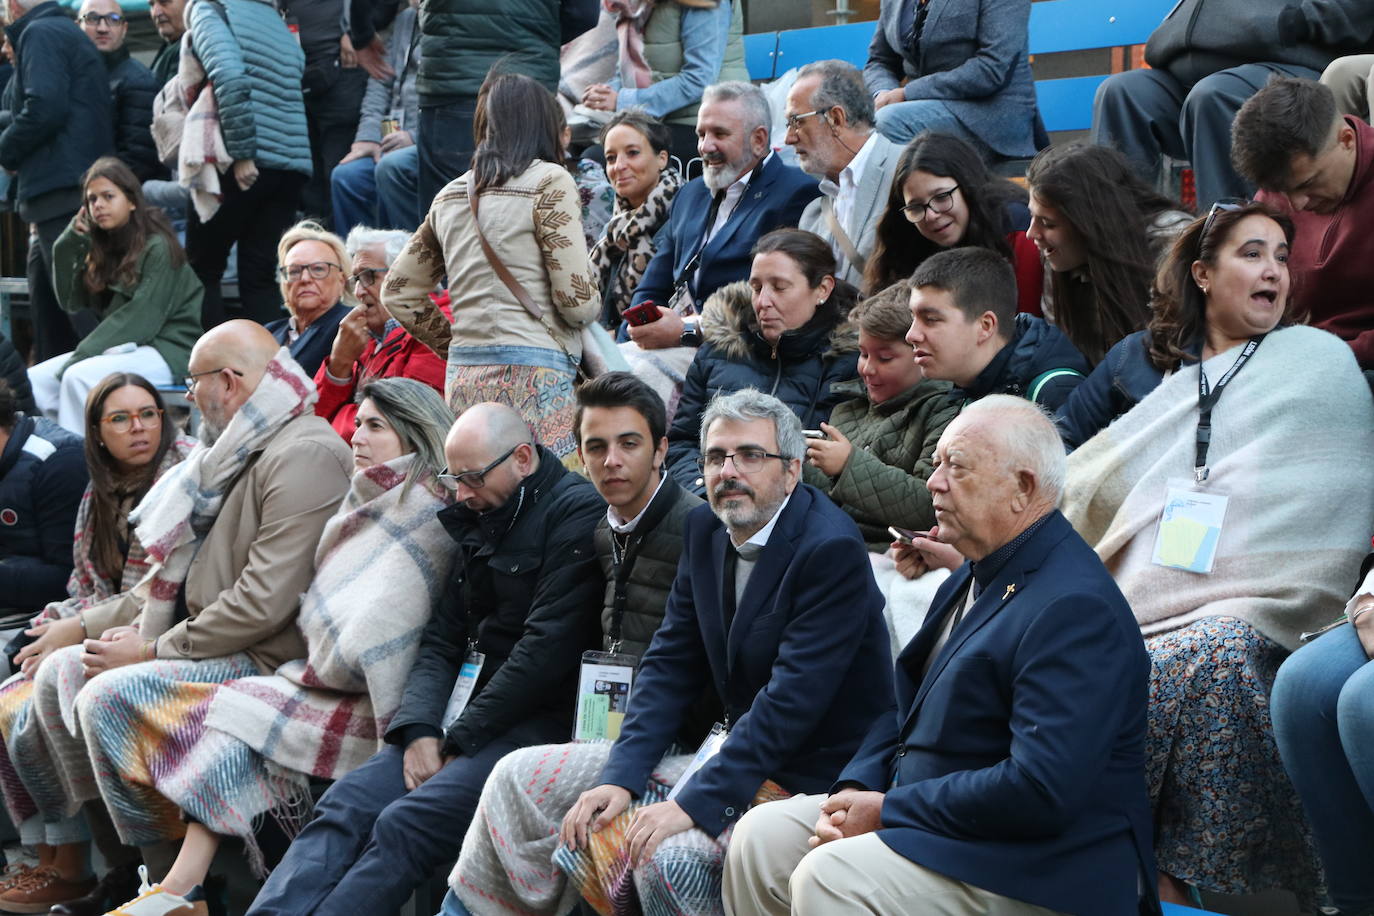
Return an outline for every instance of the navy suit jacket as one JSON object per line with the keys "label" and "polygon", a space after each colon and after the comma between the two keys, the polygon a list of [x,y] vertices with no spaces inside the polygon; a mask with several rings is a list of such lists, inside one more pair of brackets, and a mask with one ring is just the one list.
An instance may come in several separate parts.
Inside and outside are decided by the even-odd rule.
{"label": "navy suit jacket", "polygon": [[[747,188],[726,222],[705,248],[696,276],[693,293],[698,313],[710,294],[723,285],[748,278],[752,260],[750,252],[760,236],[780,227],[797,227],[807,205],[821,193],[815,178],[784,164],[776,154],[767,160]],[[706,222],[713,195],[700,177],[685,184],[675,196],[668,221],[655,239],[655,252],[632,299],[633,306],[649,299],[666,308],[679,277],[697,251],[708,228]]]}
{"label": "navy suit jacket", "polygon": [[[878,836],[894,851],[927,868],[999,894],[1066,913],[1100,916],[1158,912],[1144,756],[1150,662],[1130,607],[1095,554],[1057,510],[1009,559],[959,622],[923,677],[921,671],[951,610],[963,601],[972,573],[967,563],[938,590],[926,622],[896,662],[897,715],[883,717],[838,781],[885,793]],[[1147,900],[1139,899],[1142,876]]]}
{"label": "navy suit jacket", "polygon": [[884,599],[874,582],[864,544],[853,520],[817,489],[798,483],[750,577],[732,623],[726,624],[723,569],[730,538],[708,505],[688,514],[683,552],[663,620],[644,657],[621,734],[602,773],[601,783],[622,786],[638,797],[671,744],[686,713],[707,686],[714,686],[728,717],[731,731],[721,750],[689,782],[675,799],[699,827],[715,837],[743,814],[765,780],[771,779],[792,793],[824,792],[859,746],[871,724],[891,710],[893,693],[887,631],[882,615]]}
{"label": "navy suit jacket", "polygon": [[[331,351],[339,323],[350,312],[350,306],[340,302],[316,320],[299,336],[294,344],[289,345],[289,353],[312,379]],[[289,319],[284,318],[268,323],[265,327],[282,346],[288,346]]]}

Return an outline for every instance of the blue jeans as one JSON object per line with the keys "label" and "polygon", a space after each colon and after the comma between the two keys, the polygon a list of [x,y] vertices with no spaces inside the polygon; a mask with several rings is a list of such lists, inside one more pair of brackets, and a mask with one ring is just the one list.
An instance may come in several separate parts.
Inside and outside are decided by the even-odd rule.
{"label": "blue jeans", "polygon": [[416,186],[418,167],[418,149],[414,145],[386,153],[379,161],[364,157],[335,167],[330,178],[334,230],[343,237],[355,226],[362,225],[374,228],[414,231],[420,222],[416,209]]}
{"label": "blue jeans", "polygon": [[447,104],[420,108],[420,122],[418,143],[419,161],[419,177],[417,187],[417,209],[420,214],[426,214],[434,198],[443,187],[468,170],[474,146],[473,127],[476,105],[476,98],[464,98]]}
{"label": "blue jeans", "polygon": [[443,900],[441,910],[436,916],[471,916],[471,914],[461,902],[454,892],[450,889]]}
{"label": "blue jeans", "polygon": [[416,790],[406,792],[402,770],[403,750],[390,745],[328,789],[316,807],[316,818],[297,836],[247,912],[253,916],[351,916],[398,911],[417,886],[440,867],[455,861],[487,775],[501,757],[522,746],[552,742],[566,736],[567,722],[540,718],[521,723],[493,740],[475,755],[456,757]]}
{"label": "blue jeans", "polygon": [[925,131],[937,131],[953,135],[972,145],[986,162],[998,158],[984,141],[965,127],[944,102],[938,100],[923,99],[889,104],[876,111],[875,123],[879,132],[893,143],[904,145]]}
{"label": "blue jeans", "polygon": [[1352,626],[1346,625],[1326,634],[1294,653],[1280,668],[1271,697],[1272,720],[1280,754],[1308,815],[1326,872],[1331,902],[1345,912],[1362,912],[1374,908],[1374,752],[1374,665],[1367,657]]}

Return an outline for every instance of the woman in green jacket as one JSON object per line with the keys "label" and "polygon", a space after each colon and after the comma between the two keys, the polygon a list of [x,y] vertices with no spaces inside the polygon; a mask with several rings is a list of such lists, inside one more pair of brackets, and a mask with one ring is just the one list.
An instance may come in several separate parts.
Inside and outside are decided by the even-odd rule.
{"label": "woman in green jacket", "polygon": [[84,430],[84,407],[88,391],[112,372],[136,373],[161,387],[184,377],[191,348],[200,335],[203,289],[162,211],[145,204],[139,182],[126,165],[112,156],[95,161],[82,180],[84,204],[54,245],[54,285],[61,307],[72,314],[89,309],[100,322],[72,351],[33,366],[28,373],[38,409],[64,427],[79,434]]}

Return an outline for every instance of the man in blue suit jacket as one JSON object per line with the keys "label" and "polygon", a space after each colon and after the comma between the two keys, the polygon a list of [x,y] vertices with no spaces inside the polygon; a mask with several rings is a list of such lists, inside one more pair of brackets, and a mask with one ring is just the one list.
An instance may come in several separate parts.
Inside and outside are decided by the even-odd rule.
{"label": "man in blue suit jacket", "polygon": [[[746,389],[715,399],[704,414],[702,451],[710,507],[699,507],[688,516],[682,557],[662,623],[644,657],[624,726],[596,787],[585,792],[564,819],[563,841],[575,849],[627,808],[648,787],[650,776],[673,742],[691,706],[708,686],[714,686],[728,731],[718,751],[666,801],[638,808],[627,834],[631,865],[647,864],[664,840],[697,827],[715,839],[742,815],[767,779],[790,793],[822,791],[833,782],[870,727],[891,706],[890,658],[882,612],[884,600],[873,579],[862,539],[852,520],[820,492],[798,481],[805,442],[796,414],[772,396]],[[699,865],[691,872],[691,853],[676,849],[645,872],[670,885],[702,881]]]}
{"label": "man in blue suit jacket", "polygon": [[749,278],[752,247],[761,236],[779,227],[796,227],[807,204],[821,193],[814,180],[798,169],[784,165],[769,147],[771,112],[762,91],[749,83],[733,81],[714,84],[705,90],[697,117],[698,150],[705,164],[702,177],[686,183],[676,195],[668,221],[655,239],[655,252],[633,296],[632,306],[649,300],[664,308],[662,317],[651,324],[629,328],[629,335],[645,350],[701,343],[695,321],[686,322],[668,308],[679,289],[688,292],[698,314],[709,294],[731,282]]}
{"label": "man in blue suit jacket", "polygon": [[1064,479],[1065,457],[1053,426],[1037,407],[1018,397],[992,395],[972,405],[945,430],[938,447],[936,470],[929,480],[940,538],[970,559],[940,587],[928,619],[896,663],[897,709],[878,721],[827,797],[796,798],[756,808],[738,826],[728,857],[724,884],[727,913],[742,914],[1040,914],[1051,912],[1113,916],[1158,911],[1144,764],[1149,661],[1131,610],[1099,559],[1056,509]]}

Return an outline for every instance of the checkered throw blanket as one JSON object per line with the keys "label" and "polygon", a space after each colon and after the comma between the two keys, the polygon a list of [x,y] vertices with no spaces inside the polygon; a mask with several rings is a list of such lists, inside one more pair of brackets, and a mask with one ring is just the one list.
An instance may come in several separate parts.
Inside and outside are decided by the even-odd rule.
{"label": "checkered throw blanket", "polygon": [[430,473],[424,473],[409,489],[402,483],[413,454],[356,473],[347,500],[325,528],[316,556],[316,577],[304,597],[298,622],[308,645],[308,658],[283,664],[274,675],[243,678],[222,686],[211,705],[206,725],[238,739],[283,769],[338,780],[379,750],[386,726],[398,706],[422,631],[445,586],[454,546],[435,514],[446,505],[447,496]]}

